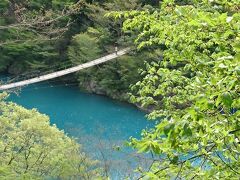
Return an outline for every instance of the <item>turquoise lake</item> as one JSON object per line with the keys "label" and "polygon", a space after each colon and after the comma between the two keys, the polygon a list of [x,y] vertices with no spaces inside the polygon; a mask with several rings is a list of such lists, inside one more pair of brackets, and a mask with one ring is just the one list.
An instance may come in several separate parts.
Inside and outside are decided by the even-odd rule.
{"label": "turquoise lake", "polygon": [[12,93],[9,100],[17,103],[26,108],[35,108],[40,112],[49,116],[51,120],[51,124],[56,124],[58,128],[65,131],[70,136],[77,138],[77,141],[82,144],[84,151],[92,157],[92,158],[101,160],[108,169],[113,179],[120,179],[123,175],[132,174],[132,170],[136,168],[136,164],[143,166],[147,166],[148,162],[147,156],[143,156],[136,153],[131,149],[124,146],[125,142],[132,136],[133,137],[140,138],[141,130],[153,125],[145,118],[145,113],[139,110],[134,106],[124,103],[112,100],[110,98],[81,92],[77,86],[66,86],[62,84],[50,83],[46,82],[29,86],[22,89],[17,94]]}

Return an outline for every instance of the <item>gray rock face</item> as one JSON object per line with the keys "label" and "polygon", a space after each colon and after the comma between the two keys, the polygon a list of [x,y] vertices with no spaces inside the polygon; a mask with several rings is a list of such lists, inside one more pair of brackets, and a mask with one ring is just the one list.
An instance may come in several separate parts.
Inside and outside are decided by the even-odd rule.
{"label": "gray rock face", "polygon": [[80,83],[81,88],[82,88],[88,92],[89,92],[100,95],[107,95],[107,92],[98,85],[97,82],[96,82],[92,80],[91,80],[87,82]]}

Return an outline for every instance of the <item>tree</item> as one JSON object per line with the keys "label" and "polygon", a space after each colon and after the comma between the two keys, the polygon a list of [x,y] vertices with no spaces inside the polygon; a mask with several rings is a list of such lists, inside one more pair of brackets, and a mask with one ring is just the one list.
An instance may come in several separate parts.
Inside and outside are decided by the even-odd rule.
{"label": "tree", "polygon": [[165,179],[239,179],[240,163],[239,159],[240,147],[240,35],[240,4],[239,0],[217,1],[190,0],[182,2],[171,0],[166,0],[161,3],[161,9],[124,12],[113,12],[112,15],[118,18],[125,18],[123,30],[138,35],[136,42],[138,49],[162,49],[163,57],[156,63],[148,63],[146,67],[142,72],[143,79],[133,86],[132,101],[147,107],[154,107],[153,112],[149,114],[149,118],[158,120],[155,129],[143,131],[142,140],[132,139],[130,144],[141,152],[151,152],[155,154],[155,158],[148,172],[143,172],[140,178]]}
{"label": "tree", "polygon": [[4,101],[6,94],[0,94],[0,109],[1,113],[0,118],[0,123],[1,127],[0,132],[0,179],[43,179],[47,178],[74,179],[84,179],[101,178],[100,169],[97,168],[97,162],[90,159],[82,152],[80,146],[72,139],[66,136],[64,132],[57,129],[56,125],[50,125],[49,118],[45,115],[40,114],[36,109],[28,110],[13,103]]}
{"label": "tree", "polygon": [[[113,53],[115,44],[118,43],[119,49],[123,46],[128,46],[132,45],[132,37],[122,33],[121,26],[122,28],[122,20],[114,21],[114,18],[105,16],[105,14],[111,10],[116,10],[118,11],[123,10],[140,9],[141,7],[139,0],[129,1],[131,0],[123,1],[118,0],[116,1],[110,1],[105,2],[99,1],[92,2],[86,5],[88,10],[86,15],[92,23],[86,32],[75,35],[68,49],[68,58],[76,64],[81,64],[87,60],[93,60],[95,55],[95,57],[100,57],[103,53],[106,54]],[[144,67],[144,61],[150,60],[154,59],[152,54],[150,58],[148,53],[143,53],[141,54],[137,54],[121,57],[119,59],[79,72],[77,77],[80,83],[80,88],[92,92],[109,96],[113,98],[127,101],[128,99],[127,92],[129,92],[129,85],[135,83],[139,80],[138,71],[138,67]],[[97,48],[100,53],[94,53]],[[86,59],[85,61],[81,60]]]}
{"label": "tree", "polygon": [[[56,38],[62,35],[63,32],[65,32],[70,24],[70,15],[76,13],[79,4],[74,4],[71,0],[63,2],[55,1],[42,1],[34,0],[30,1],[20,0],[21,1],[4,0],[0,5],[1,9],[0,14],[0,30],[2,35],[0,43],[1,47],[6,44],[23,42],[27,40],[32,42],[33,41],[42,41]],[[29,38],[30,35],[34,35],[34,39]]]}
{"label": "tree", "polygon": [[99,57],[101,51],[99,47],[98,48],[98,43],[96,38],[92,37],[85,33],[84,35],[83,33],[74,36],[71,44],[68,49],[68,54],[69,58],[73,63],[79,65],[77,64],[85,63],[89,61],[91,61]]}
{"label": "tree", "polygon": [[64,60],[63,51],[64,46],[63,42],[67,41],[66,35],[75,20],[72,16],[80,12],[83,4],[79,3],[75,3],[71,0],[67,0],[61,1],[57,0],[53,1],[45,1],[33,0],[29,1],[21,0],[17,1],[9,0],[5,0],[0,2],[0,52],[2,56],[0,60],[0,71],[4,71],[8,70],[11,74],[18,74],[23,73],[27,68],[29,70],[33,68],[27,63],[35,64],[34,63],[38,65],[38,63],[45,64],[45,67],[49,67],[49,64],[54,64],[53,62]]}

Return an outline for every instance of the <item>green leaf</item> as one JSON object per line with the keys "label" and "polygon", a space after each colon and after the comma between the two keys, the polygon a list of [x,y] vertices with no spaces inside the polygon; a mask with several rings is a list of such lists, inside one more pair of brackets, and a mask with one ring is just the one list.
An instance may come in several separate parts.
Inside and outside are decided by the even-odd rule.
{"label": "green leaf", "polygon": [[169,132],[174,129],[175,125],[176,124],[171,123],[169,124],[164,127],[164,133],[167,137],[169,133]]}
{"label": "green leaf", "polygon": [[223,93],[221,97],[222,99],[223,104],[227,107],[230,108],[231,108],[231,106],[233,102],[231,95],[229,92],[224,92],[226,93]]}
{"label": "green leaf", "polygon": [[174,156],[174,158],[172,158],[170,163],[173,164],[177,164],[179,159],[179,157],[178,156]]}

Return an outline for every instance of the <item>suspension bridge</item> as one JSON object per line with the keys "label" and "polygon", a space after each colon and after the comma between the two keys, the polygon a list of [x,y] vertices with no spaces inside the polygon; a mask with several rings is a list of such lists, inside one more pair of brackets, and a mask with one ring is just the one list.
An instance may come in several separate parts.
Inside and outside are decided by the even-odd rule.
{"label": "suspension bridge", "polygon": [[12,83],[11,83],[0,85],[0,91],[7,90],[11,89],[25,86],[36,83],[40,82],[45,81],[59,77],[69,74],[79,71],[83,69],[89,68],[103,63],[117,58],[126,54],[130,51],[130,48],[126,48],[119,51],[108,55],[97,59],[86,63],[69,68],[51,73],[43,75],[28,79]]}

